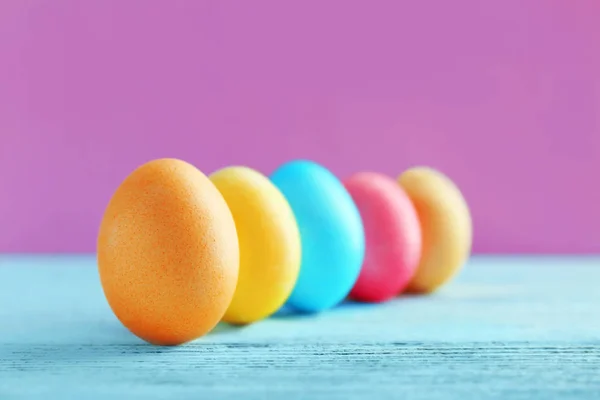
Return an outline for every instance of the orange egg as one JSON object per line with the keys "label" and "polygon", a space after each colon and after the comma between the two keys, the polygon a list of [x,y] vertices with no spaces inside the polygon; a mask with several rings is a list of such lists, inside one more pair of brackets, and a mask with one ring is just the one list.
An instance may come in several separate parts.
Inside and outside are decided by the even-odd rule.
{"label": "orange egg", "polygon": [[183,161],[174,159],[160,159],[146,163],[131,173],[118,188],[110,200],[100,225],[97,247],[98,266],[102,286],[109,305],[119,320],[134,334],[148,342],[159,345],[178,345],[195,339],[209,332],[220,320],[231,302],[237,282],[239,266],[239,249],[235,224],[231,213],[222,195],[205,175],[193,166]]}

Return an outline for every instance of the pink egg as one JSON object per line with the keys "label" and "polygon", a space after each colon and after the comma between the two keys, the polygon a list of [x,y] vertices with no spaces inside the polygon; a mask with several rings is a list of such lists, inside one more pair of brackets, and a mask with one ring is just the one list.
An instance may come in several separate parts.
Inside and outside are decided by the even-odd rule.
{"label": "pink egg", "polygon": [[350,294],[351,299],[367,302],[383,302],[397,295],[404,290],[415,273],[420,259],[422,243],[421,228],[415,207],[408,196],[395,180],[382,174],[363,172],[353,175],[344,181],[344,185],[351,195],[360,213],[364,227],[366,243],[366,253],[360,274]]}

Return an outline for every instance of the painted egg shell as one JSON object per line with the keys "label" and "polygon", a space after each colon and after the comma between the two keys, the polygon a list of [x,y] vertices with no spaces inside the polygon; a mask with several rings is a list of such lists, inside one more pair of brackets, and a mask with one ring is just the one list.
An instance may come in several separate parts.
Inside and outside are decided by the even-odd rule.
{"label": "painted egg shell", "polygon": [[101,222],[97,245],[99,274],[104,292],[110,306],[117,317],[131,332],[148,342],[159,345],[178,345],[195,339],[209,332],[221,319],[232,299],[237,281],[239,264],[239,250],[234,220],[223,197],[209,179],[191,164],[175,159],[160,159],[146,163],[132,172],[120,185],[110,200]]}
{"label": "painted egg shell", "polygon": [[416,167],[403,172],[398,179],[400,185],[406,192],[415,206],[422,228],[423,246],[421,258],[417,271],[408,286],[407,291],[414,293],[427,293],[435,291],[455,275],[467,261],[472,247],[472,221],[468,206],[458,187],[447,177],[439,171],[426,167]]}
{"label": "painted egg shell", "polygon": [[240,249],[240,269],[237,287],[232,301],[224,317],[224,321],[237,324],[246,324],[265,318],[275,312],[285,303],[292,291],[299,273],[301,252],[299,231],[291,208],[284,196],[267,177],[250,168],[233,166],[217,171],[209,177],[226,200],[235,221]]}
{"label": "painted egg shell", "polygon": [[394,297],[404,289],[416,271],[421,252],[421,229],[415,208],[408,196],[395,180],[382,174],[363,172],[350,177],[343,181],[359,210],[365,231],[366,249],[365,257],[359,277],[350,294],[353,299],[368,302],[381,302]]}
{"label": "painted egg shell", "polygon": [[302,255],[300,273],[287,305],[301,312],[318,312],[335,306],[346,298],[358,277],[364,256],[365,246],[364,232],[359,212],[350,195],[339,180],[328,170],[322,166],[311,161],[297,160],[282,165],[271,175],[271,179],[287,199],[294,213],[300,232]]}

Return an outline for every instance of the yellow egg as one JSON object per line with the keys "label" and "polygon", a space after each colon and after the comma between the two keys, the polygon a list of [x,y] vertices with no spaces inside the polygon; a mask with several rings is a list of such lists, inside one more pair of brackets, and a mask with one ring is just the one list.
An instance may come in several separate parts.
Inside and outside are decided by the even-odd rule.
{"label": "yellow egg", "polygon": [[267,317],[277,311],[285,302],[291,293],[299,273],[301,253],[299,232],[295,218],[290,206],[284,196],[271,182],[267,177],[250,168],[233,166],[217,171],[209,177],[226,200],[235,221],[240,249],[240,267],[238,283],[233,299],[223,318],[225,322],[237,324],[247,324]]}
{"label": "yellow egg", "polygon": [[207,333],[219,322],[232,299],[237,281],[239,265],[239,251],[234,220],[223,197],[207,177],[192,165],[176,159],[159,159],[147,163],[134,170],[121,184],[110,199],[101,222],[97,245],[98,268],[103,289],[109,304],[118,319],[134,334],[151,343],[161,345],[175,345],[190,341]]}
{"label": "yellow egg", "polygon": [[402,173],[398,179],[400,184],[414,203],[421,224],[423,240],[422,256],[416,273],[410,282],[406,291],[413,293],[428,293],[433,292],[454,276],[466,262],[470,254],[472,243],[472,221],[468,206],[462,194],[458,188],[450,179],[440,172],[428,167],[414,167]]}

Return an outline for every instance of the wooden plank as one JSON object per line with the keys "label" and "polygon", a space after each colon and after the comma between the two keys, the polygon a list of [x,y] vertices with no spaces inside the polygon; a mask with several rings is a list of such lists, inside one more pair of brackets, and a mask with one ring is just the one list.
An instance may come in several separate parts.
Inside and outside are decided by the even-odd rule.
{"label": "wooden plank", "polygon": [[163,348],[146,345],[121,326],[107,306],[100,287],[93,256],[0,256],[0,399],[74,398],[97,399],[230,398],[347,399],[372,397],[378,399],[593,399],[600,398],[600,290],[600,257],[474,257],[461,275],[437,294],[425,297],[403,297],[382,305],[347,304],[317,316],[299,316],[283,312],[267,320],[241,329],[224,325],[194,343],[175,348]]}

